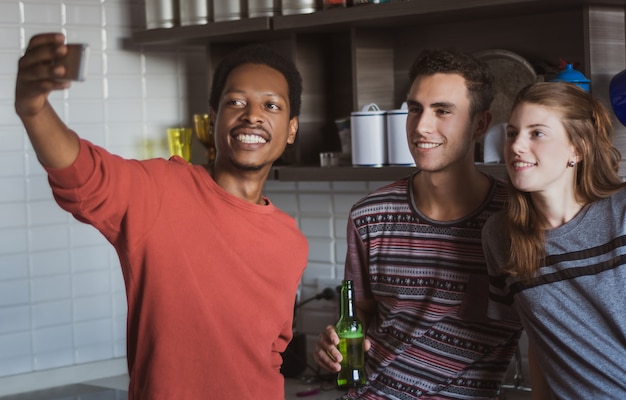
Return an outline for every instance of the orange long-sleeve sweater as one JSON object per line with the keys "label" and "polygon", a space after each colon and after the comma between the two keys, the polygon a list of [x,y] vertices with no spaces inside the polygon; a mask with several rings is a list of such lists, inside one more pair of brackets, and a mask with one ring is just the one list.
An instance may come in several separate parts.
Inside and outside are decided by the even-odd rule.
{"label": "orange long-sleeve sweater", "polygon": [[129,399],[284,399],[284,380],[280,373],[281,355],[291,338],[295,293],[307,260],[307,242],[292,218],[272,205],[254,205],[232,196],[217,185],[203,167],[190,165],[180,158],[139,161],[123,159],[83,140],[78,158],[72,166],[58,170],[48,169],[50,183],[58,204],[80,220],[93,225],[113,244],[120,258],[128,298],[127,352],[130,380]]}

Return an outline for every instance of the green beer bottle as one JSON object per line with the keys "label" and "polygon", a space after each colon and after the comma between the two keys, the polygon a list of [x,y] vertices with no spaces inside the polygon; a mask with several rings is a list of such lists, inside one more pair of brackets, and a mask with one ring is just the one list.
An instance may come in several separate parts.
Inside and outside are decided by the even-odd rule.
{"label": "green beer bottle", "polygon": [[364,352],[363,345],[364,335],[362,323],[358,319],[356,314],[355,299],[352,280],[343,280],[341,292],[341,315],[339,320],[336,325],[336,331],[340,340],[338,348],[342,355],[341,369],[337,376],[337,385],[339,389],[343,389],[362,386],[366,384],[366,378],[364,366]]}

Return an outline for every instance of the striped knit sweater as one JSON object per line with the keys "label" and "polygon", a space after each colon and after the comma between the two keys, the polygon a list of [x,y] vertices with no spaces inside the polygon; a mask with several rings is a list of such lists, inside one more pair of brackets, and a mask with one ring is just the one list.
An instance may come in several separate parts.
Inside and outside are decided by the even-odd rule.
{"label": "striped knit sweater", "polygon": [[355,281],[357,300],[376,300],[376,317],[370,323],[367,334],[373,345],[367,355],[368,385],[344,396],[351,399],[487,399],[494,398],[516,348],[521,331],[519,323],[489,320],[486,315],[488,292],[488,278],[481,243],[481,229],[488,217],[503,208],[506,200],[506,190],[502,183],[493,180],[489,194],[479,209],[461,220],[441,222],[428,219],[416,209],[409,183],[412,179],[407,178],[381,188],[362,199],[352,207],[348,224],[348,250],[345,273],[346,277]]}

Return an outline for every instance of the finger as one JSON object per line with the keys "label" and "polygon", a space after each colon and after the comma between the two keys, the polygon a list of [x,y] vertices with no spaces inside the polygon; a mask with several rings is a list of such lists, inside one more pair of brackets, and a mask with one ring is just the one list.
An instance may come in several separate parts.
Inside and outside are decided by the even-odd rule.
{"label": "finger", "polygon": [[367,352],[370,350],[371,346],[371,341],[368,339],[364,339],[364,351]]}
{"label": "finger", "polygon": [[31,37],[29,41],[28,47],[37,47],[46,44],[63,44],[65,40],[65,36],[61,33],[55,32],[49,32],[47,33],[43,33],[37,34]]}
{"label": "finger", "polygon": [[18,80],[26,83],[38,81],[54,80],[58,80],[64,77],[66,72],[66,67],[62,65],[55,65],[51,63],[40,63],[27,68],[22,68],[19,72]]}
{"label": "finger", "polygon": [[316,361],[320,366],[329,371],[334,372],[338,372],[341,368],[340,363],[336,360],[336,356],[337,357],[341,358],[341,354],[335,354],[330,350],[326,350],[322,348],[317,348],[314,353],[314,357]]}
{"label": "finger", "polygon": [[325,330],[324,332],[329,342],[335,346],[339,345],[339,338],[335,330],[335,327],[331,325],[328,325]]}
{"label": "finger", "polygon": [[315,361],[323,368],[332,372],[338,372],[341,368],[340,363],[342,359],[341,353],[338,350],[335,343],[333,343],[333,338],[335,336],[338,344],[338,336],[337,338],[333,326],[329,325],[320,335],[316,344],[316,348],[313,354]]}
{"label": "finger", "polygon": [[26,70],[34,66],[37,66],[42,64],[54,66],[55,62],[60,58],[67,54],[67,46],[64,45],[64,36],[61,34],[42,34],[32,38],[24,55],[19,59],[19,70]]}

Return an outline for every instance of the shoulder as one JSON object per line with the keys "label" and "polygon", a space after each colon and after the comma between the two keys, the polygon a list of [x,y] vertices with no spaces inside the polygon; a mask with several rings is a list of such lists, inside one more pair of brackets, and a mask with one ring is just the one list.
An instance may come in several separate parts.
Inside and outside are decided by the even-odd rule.
{"label": "shoulder", "polygon": [[491,206],[498,209],[504,209],[508,201],[510,194],[508,187],[506,183],[500,180],[490,176],[491,183],[492,181],[490,193],[488,197],[488,201]]}
{"label": "shoulder", "polygon": [[610,201],[614,204],[618,204],[622,206],[626,206],[626,187],[623,187],[618,191],[611,196],[610,197]]}
{"label": "shoulder", "polygon": [[503,267],[507,262],[510,245],[510,238],[507,232],[506,215],[506,211],[500,211],[490,216],[483,227],[481,234],[481,242],[488,270],[490,275],[499,275]]}
{"label": "shoulder", "polygon": [[595,201],[589,208],[588,214],[594,217],[608,218],[612,215],[618,217],[626,215],[626,186],[608,197]]}
{"label": "shoulder", "polygon": [[364,196],[355,203],[352,208],[354,210],[375,206],[386,203],[406,203],[408,199],[408,186],[409,179],[408,177],[383,186]]}
{"label": "shoulder", "polygon": [[493,237],[502,236],[506,227],[506,211],[502,210],[491,215],[486,221],[483,227],[483,238],[489,237]]}

